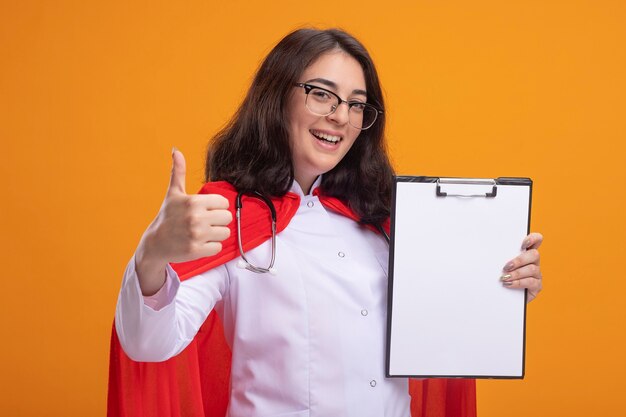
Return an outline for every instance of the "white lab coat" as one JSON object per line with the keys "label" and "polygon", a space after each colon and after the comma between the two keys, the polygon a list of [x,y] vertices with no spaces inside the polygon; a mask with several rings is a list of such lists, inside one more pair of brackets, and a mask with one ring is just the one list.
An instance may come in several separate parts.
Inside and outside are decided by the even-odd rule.
{"label": "white lab coat", "polygon": [[[182,351],[191,341],[211,310],[215,308],[223,323],[226,338],[232,350],[231,390],[228,415],[232,417],[247,416],[304,417],[409,417],[408,379],[387,379],[384,374],[386,327],[387,275],[388,245],[382,237],[347,218],[325,209],[316,196],[304,194],[295,182],[291,190],[301,195],[300,207],[286,229],[277,236],[276,265],[277,274],[257,274],[238,267],[236,259],[181,283],[173,270],[168,265],[168,281],[158,295],[144,299],[139,288],[133,257],[126,269],[116,311],[116,327],[122,347],[132,359],[142,361],[163,361]],[[245,254],[254,265],[267,266],[271,255],[271,242],[267,242]]]}

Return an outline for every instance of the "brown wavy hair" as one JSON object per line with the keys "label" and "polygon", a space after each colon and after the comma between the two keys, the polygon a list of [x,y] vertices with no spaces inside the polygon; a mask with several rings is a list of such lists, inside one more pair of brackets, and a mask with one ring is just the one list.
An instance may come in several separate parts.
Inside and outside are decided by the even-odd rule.
{"label": "brown wavy hair", "polygon": [[[305,69],[323,54],[339,49],[349,54],[359,62],[364,72],[366,83],[367,101],[382,110],[384,106],[383,96],[375,66],[363,45],[351,35],[339,29],[320,30],[314,29],[299,29],[285,36],[266,57],[257,71],[247,95],[231,120],[209,143],[206,160],[205,181],[225,180],[234,185],[239,191],[248,192],[257,191],[268,196],[282,196],[288,191],[294,179],[294,175],[288,133],[288,115],[287,106],[289,93]],[[384,136],[385,116],[380,114],[374,125],[369,129],[362,131],[350,150],[335,168],[322,176],[321,190],[323,194],[341,198],[360,216],[363,223],[380,224],[390,215],[391,184],[393,172],[386,151]]]}

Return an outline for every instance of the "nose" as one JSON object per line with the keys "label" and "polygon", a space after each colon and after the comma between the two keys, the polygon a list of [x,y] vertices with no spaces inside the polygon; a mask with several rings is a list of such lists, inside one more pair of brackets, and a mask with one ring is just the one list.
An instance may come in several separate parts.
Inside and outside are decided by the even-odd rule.
{"label": "nose", "polygon": [[332,121],[339,125],[345,125],[349,120],[349,106],[347,102],[342,102],[336,107],[334,112],[327,116],[328,119]]}

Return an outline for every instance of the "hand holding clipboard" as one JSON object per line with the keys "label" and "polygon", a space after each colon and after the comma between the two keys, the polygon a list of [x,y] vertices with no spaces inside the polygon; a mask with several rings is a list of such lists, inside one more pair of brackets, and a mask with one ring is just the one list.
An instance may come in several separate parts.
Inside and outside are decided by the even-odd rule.
{"label": "hand holding clipboard", "polygon": [[[523,378],[524,371],[525,324],[526,300],[534,298],[541,288],[538,248],[543,238],[538,234],[529,234],[532,180],[525,178],[500,178],[493,180],[427,177],[397,177],[394,188],[392,216],[392,238],[390,254],[387,372],[389,376],[407,377]],[[526,289],[530,291],[512,291],[508,289]]]}

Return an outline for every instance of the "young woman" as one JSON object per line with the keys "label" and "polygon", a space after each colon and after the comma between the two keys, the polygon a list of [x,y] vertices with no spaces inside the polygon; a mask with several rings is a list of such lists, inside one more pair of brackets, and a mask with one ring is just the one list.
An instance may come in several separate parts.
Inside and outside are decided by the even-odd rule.
{"label": "young woman", "polygon": [[[386,416],[410,416],[409,380],[384,377],[388,245],[382,232],[388,227],[392,173],[384,145],[384,103],[375,67],[365,48],[344,31],[303,29],[287,35],[265,58],[241,107],[228,126],[219,133],[209,147],[206,172],[207,185],[196,195],[185,194],[185,158],[175,149],[170,186],[160,212],[144,234],[126,270],[116,312],[109,405],[109,415],[140,415],[153,407],[152,415],[219,415],[242,416]],[[505,266],[507,287],[528,289],[531,300],[541,288],[538,251],[542,235],[530,234],[523,244],[528,249]],[[230,356],[205,343],[206,327],[222,329]],[[457,385],[456,400],[470,404],[461,415],[472,414],[473,385]],[[229,380],[220,390],[226,399],[215,406],[207,375]],[[277,208],[277,237],[272,239],[269,205]],[[413,399],[424,411],[427,397],[415,399],[421,386],[412,388]],[[242,203],[239,232],[233,214],[239,199]],[[226,377],[206,363],[227,363]],[[130,360],[173,364],[169,369]],[[125,354],[116,349],[118,337]],[[268,205],[260,196],[271,198]]]}

